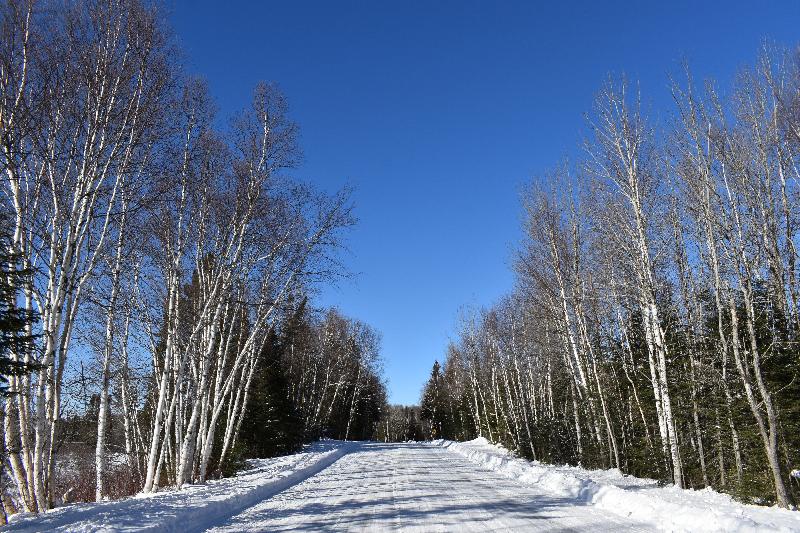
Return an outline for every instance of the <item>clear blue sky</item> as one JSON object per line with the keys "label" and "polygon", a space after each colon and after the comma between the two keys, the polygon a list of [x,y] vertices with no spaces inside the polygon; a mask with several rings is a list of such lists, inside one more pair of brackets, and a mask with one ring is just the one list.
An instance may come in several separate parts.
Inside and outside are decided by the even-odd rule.
{"label": "clear blue sky", "polygon": [[346,2],[166,0],[190,71],[207,79],[224,117],[246,106],[258,80],[277,81],[289,99],[292,117],[301,125],[304,162],[293,174],[329,191],[353,184],[359,224],[350,236],[345,262],[357,277],[321,294],[321,305],[337,305],[344,313],[368,322],[381,331],[391,402],[415,404],[434,359],[442,358],[460,307],[489,305],[513,286],[509,260],[520,235],[519,189],[527,180],[575,152],[584,130],[584,115],[608,72],[623,73],[639,81],[653,117],[671,110],[667,77],[686,56],[697,75],[712,76],[727,83],[740,65],[752,61],[763,37],[791,46],[800,41],[800,1],[665,2],[514,2]]}

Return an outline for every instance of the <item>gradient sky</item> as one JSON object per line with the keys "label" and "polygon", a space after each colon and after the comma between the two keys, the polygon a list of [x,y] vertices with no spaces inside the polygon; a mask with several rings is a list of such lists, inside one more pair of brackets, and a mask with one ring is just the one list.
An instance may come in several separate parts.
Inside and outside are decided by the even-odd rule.
{"label": "gradient sky", "polygon": [[248,105],[254,85],[260,80],[277,81],[290,101],[291,117],[301,125],[304,162],[293,174],[330,192],[346,184],[354,185],[358,226],[351,232],[344,261],[355,277],[321,293],[318,304],[338,306],[344,313],[371,324],[382,332],[386,374],[392,403],[415,404],[435,358],[442,359],[448,340],[455,335],[459,308],[487,306],[512,288],[511,259],[520,235],[519,190],[528,180],[577,151],[594,94],[610,72],[638,80],[651,118],[671,112],[668,73],[679,73],[681,59],[688,58],[697,78],[714,77],[727,85],[737,68],[752,61],[765,37],[787,46],[800,42],[800,1],[726,2],[596,2],[344,2],[171,0],[168,8],[190,72],[206,78],[224,118]]}

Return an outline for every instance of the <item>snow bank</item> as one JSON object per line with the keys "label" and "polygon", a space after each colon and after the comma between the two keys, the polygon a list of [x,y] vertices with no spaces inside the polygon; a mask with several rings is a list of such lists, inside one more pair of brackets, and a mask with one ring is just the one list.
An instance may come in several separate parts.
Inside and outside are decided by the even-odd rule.
{"label": "snow bank", "polygon": [[120,501],[78,504],[58,508],[39,515],[23,514],[13,516],[11,523],[1,530],[19,532],[68,532],[72,533],[141,531],[186,533],[207,528],[321,471],[354,448],[352,443],[333,441],[322,441],[313,445],[305,452],[284,457],[252,461],[249,469],[233,477],[209,482],[204,485],[189,485],[178,491],[170,491],[149,495],[140,495]]}
{"label": "snow bank", "polygon": [[652,525],[654,529],[669,531],[715,532],[781,532],[800,531],[800,512],[742,504],[735,501],[729,496],[709,489],[695,491],[659,486],[657,481],[626,476],[616,469],[591,471],[576,467],[550,465],[516,458],[506,449],[489,443],[484,437],[462,443],[443,440],[434,441],[433,445],[461,455],[471,461],[522,483],[540,487],[549,494],[574,499],[577,503],[590,504],[621,516]]}

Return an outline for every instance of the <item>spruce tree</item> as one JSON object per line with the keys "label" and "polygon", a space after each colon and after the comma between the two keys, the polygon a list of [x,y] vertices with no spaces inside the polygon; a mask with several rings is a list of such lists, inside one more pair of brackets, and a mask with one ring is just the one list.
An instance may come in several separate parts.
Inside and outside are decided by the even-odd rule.
{"label": "spruce tree", "polygon": [[420,417],[424,420],[428,421],[429,427],[429,437],[431,440],[439,438],[443,438],[442,431],[446,413],[445,412],[444,394],[442,388],[443,383],[440,364],[437,359],[432,368],[431,375],[424,389],[421,405],[421,410]]}
{"label": "spruce tree", "polygon": [[21,355],[33,349],[35,336],[30,333],[28,326],[32,324],[35,319],[34,315],[18,305],[19,287],[29,280],[30,271],[19,268],[18,254],[13,251],[10,225],[7,214],[0,212],[0,394],[7,395],[8,387],[8,377],[18,375],[34,369],[34,365],[21,362],[22,357],[15,357],[14,354]]}
{"label": "spruce tree", "polygon": [[274,330],[270,331],[264,345],[252,383],[245,416],[240,433],[241,442],[247,449],[247,453],[253,457],[272,457],[288,454],[299,450],[306,437],[303,433],[303,421],[298,409],[291,399],[289,392],[289,382],[284,365],[284,352],[289,349],[294,332],[301,320],[306,305],[303,300],[286,325],[282,335],[278,335]]}

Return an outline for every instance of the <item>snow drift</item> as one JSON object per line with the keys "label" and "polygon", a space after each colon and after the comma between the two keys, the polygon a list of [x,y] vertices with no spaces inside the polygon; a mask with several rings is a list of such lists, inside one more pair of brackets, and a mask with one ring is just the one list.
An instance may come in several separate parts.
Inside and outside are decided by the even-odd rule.
{"label": "snow drift", "polygon": [[323,441],[314,444],[305,452],[279,458],[252,460],[249,469],[233,477],[208,482],[204,485],[189,485],[178,491],[167,491],[154,494],[140,495],[120,501],[77,504],[58,508],[39,515],[27,514],[13,515],[10,523],[2,531],[27,532],[67,532],[71,533],[144,531],[185,533],[202,530],[325,469],[353,448],[353,444],[339,441]]}
{"label": "snow drift", "polygon": [[618,470],[586,470],[578,467],[550,465],[518,458],[500,446],[492,445],[483,437],[467,442],[436,440],[431,444],[447,449],[491,470],[525,484],[536,485],[551,494],[573,499],[578,503],[592,505],[631,519],[652,525],[654,529],[666,531],[716,532],[783,532],[800,531],[800,512],[771,507],[762,507],[735,502],[729,495],[719,493],[711,489],[695,490],[660,486],[656,481],[625,475]]}

